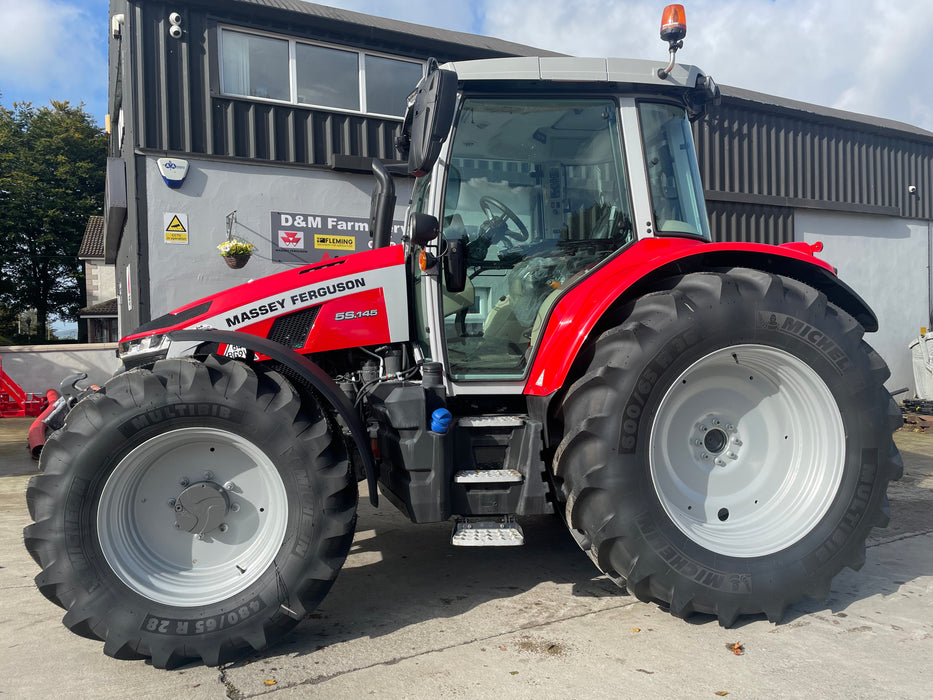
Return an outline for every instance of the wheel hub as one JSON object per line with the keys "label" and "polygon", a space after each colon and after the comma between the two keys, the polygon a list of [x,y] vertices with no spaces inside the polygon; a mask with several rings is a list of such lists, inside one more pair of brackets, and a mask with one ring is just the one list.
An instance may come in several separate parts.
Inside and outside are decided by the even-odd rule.
{"label": "wheel hub", "polygon": [[712,414],[708,414],[693,426],[690,436],[690,440],[695,449],[695,456],[699,464],[709,467],[711,463],[718,467],[724,467],[729,463],[738,460],[743,442],[735,425],[724,418]]}
{"label": "wheel hub", "polygon": [[728,439],[725,433],[722,429],[717,428],[713,430],[708,431],[704,439],[704,446],[711,454],[718,454],[722,452],[728,442]]}
{"label": "wheel hub", "polygon": [[176,527],[187,532],[203,536],[212,532],[222,526],[230,509],[230,502],[227,493],[221,486],[210,481],[206,481],[193,484],[184,490],[175,500],[174,510]]}

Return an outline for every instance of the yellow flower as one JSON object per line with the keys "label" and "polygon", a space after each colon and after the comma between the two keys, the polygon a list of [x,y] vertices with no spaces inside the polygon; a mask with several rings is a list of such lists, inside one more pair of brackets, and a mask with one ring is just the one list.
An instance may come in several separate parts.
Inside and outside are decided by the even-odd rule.
{"label": "yellow flower", "polygon": [[237,239],[232,239],[217,246],[221,256],[251,255],[256,248],[253,244]]}

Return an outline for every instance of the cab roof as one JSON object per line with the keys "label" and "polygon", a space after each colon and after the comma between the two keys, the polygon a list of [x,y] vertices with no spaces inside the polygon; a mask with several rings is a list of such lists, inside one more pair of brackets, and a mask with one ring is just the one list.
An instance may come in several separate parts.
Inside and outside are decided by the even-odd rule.
{"label": "cab roof", "polygon": [[706,75],[695,66],[677,64],[664,81],[657,76],[658,69],[666,67],[666,63],[658,60],[651,60],[616,58],[567,57],[515,57],[510,58],[484,59],[446,63],[442,68],[456,71],[459,81],[529,81],[596,82],[619,83],[657,87],[671,87],[692,88],[696,87],[698,77]]}

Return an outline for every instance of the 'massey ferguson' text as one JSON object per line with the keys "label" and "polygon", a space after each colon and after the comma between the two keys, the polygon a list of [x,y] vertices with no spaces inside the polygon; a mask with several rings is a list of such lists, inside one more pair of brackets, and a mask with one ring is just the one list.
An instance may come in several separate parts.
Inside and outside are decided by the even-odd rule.
{"label": "'massey ferguson' text", "polygon": [[357,278],[318,285],[293,294],[276,299],[268,300],[254,306],[243,308],[224,319],[228,328],[232,328],[266,316],[277,315],[287,309],[294,309],[328,297],[339,295],[368,286],[364,277]]}

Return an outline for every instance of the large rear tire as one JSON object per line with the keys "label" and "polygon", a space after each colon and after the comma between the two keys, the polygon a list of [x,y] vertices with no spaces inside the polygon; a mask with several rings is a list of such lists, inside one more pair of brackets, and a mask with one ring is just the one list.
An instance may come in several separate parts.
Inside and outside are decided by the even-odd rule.
{"label": "large rear tire", "polygon": [[173,667],[196,657],[213,666],[247,650],[259,650],[280,637],[320,602],[332,584],[348,552],[355,524],[357,490],[343,441],[319,407],[302,399],[280,375],[223,358],[210,357],[203,363],[192,360],[161,360],[150,370],[134,370],[115,377],[99,393],[80,402],[68,416],[65,427],[53,435],[42,452],[43,473],[31,479],[26,496],[33,523],[24,530],[26,547],[43,570],[35,579],[42,594],[67,610],[63,623],[79,635],[104,640],[104,653],[117,658],[151,658],[156,667]]}
{"label": "large rear tire", "polygon": [[772,622],[782,619],[786,606],[806,596],[825,600],[832,579],[845,565],[858,570],[864,560],[864,543],[871,527],[887,525],[886,483],[899,475],[899,458],[890,435],[901,417],[883,384],[889,373],[882,359],[862,340],[863,328],[822,294],[797,281],[752,270],[736,269],[725,272],[691,274],[669,280],[662,290],[642,297],[619,311],[615,324],[588,346],[588,363],[563,400],[564,437],[555,454],[555,474],[569,527],[600,568],[642,600],[663,602],[677,617],[696,612],[715,614],[723,625],[731,625],[739,615],[765,613]]}

